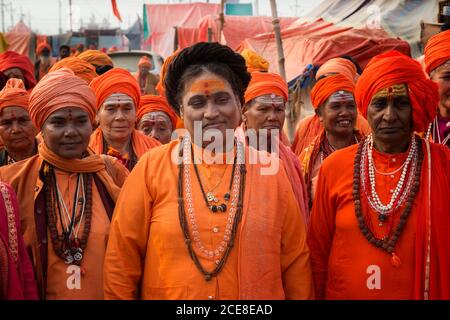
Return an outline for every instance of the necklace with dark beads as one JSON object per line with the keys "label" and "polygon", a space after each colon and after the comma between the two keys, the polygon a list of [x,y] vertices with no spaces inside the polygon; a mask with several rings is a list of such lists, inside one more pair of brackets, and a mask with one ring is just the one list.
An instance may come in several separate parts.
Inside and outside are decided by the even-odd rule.
{"label": "necklace with dark beads", "polygon": [[[46,206],[46,210],[50,235],[54,250],[57,256],[64,260],[66,264],[71,264],[80,266],[83,258],[84,251],[86,248],[91,226],[92,218],[92,173],[78,174],[76,191],[78,191],[80,186],[80,180],[87,181],[80,187],[84,189],[84,198],[79,196],[78,192],[75,193],[72,214],[66,226],[63,223],[64,218],[61,208],[60,197],[57,185],[55,173],[53,167],[46,163],[44,168],[45,180]],[[82,236],[78,239],[78,231],[84,218],[84,226]],[[56,226],[59,220],[62,231],[60,235]],[[78,225],[78,230],[74,231],[77,225]],[[81,210],[76,210],[79,205]]]}
{"label": "necklace with dark beads", "polygon": [[401,262],[400,258],[395,254],[395,247],[402,232],[406,224],[408,216],[411,212],[413,203],[420,186],[420,178],[423,159],[422,140],[414,136],[413,139],[416,139],[417,149],[418,153],[417,160],[417,166],[414,175],[414,179],[411,187],[409,191],[404,209],[400,216],[399,221],[393,233],[390,232],[387,236],[381,239],[377,238],[367,224],[366,219],[362,212],[361,199],[361,180],[367,178],[361,175],[361,163],[363,163],[362,155],[365,142],[363,139],[359,144],[354,163],[353,196],[355,208],[355,213],[360,229],[365,237],[370,243],[392,255],[391,261],[393,265],[397,267],[400,266]]}

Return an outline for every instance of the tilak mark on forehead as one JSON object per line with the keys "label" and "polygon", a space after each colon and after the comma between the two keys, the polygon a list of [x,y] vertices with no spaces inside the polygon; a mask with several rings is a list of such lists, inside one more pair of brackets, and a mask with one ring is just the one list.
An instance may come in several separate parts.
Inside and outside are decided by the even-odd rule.
{"label": "tilak mark on forehead", "polygon": [[214,79],[203,79],[205,80],[200,80],[193,83],[190,91],[194,94],[203,94],[207,96],[209,96],[212,92],[216,91],[225,89],[225,84],[223,81]]}
{"label": "tilak mark on forehead", "polygon": [[388,98],[388,100],[390,100],[396,97],[409,97],[408,92],[408,88],[406,84],[397,84],[386,88],[382,89],[377,92],[374,96],[374,98]]}

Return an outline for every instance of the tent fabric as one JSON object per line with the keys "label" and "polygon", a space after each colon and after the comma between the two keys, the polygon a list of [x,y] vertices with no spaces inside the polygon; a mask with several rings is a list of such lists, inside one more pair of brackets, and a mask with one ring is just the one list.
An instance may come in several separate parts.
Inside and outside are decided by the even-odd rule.
{"label": "tent fabric", "polygon": [[21,54],[29,56],[30,45],[30,41],[32,36],[31,30],[20,20],[10,31],[5,34],[6,39],[9,44],[8,49],[10,51],[14,51]]}
{"label": "tent fabric", "polygon": [[417,0],[356,0],[352,1],[342,0],[325,0],[305,16],[312,18],[321,18],[334,23],[339,26],[365,27],[374,28],[382,28],[388,32],[391,36],[400,37],[408,42],[411,47],[412,54],[415,58],[421,55],[420,36],[421,30],[420,25],[420,21],[432,23],[437,22],[439,0],[429,0],[425,1]]}
{"label": "tent fabric", "polygon": [[[282,31],[283,45],[285,57],[285,67],[288,82],[301,74],[308,64],[320,65],[332,58],[344,55],[348,55],[354,58],[360,65],[363,68],[374,55],[390,50],[397,50],[409,56],[410,52],[408,42],[391,38],[386,32],[381,29],[370,29],[368,28],[356,29],[349,27],[340,27],[320,19],[310,21],[299,19],[288,28]],[[267,33],[243,41],[237,49],[240,52],[246,48],[254,51],[265,58],[270,64],[270,72],[279,73],[278,66],[278,58],[275,38],[273,33]]]}

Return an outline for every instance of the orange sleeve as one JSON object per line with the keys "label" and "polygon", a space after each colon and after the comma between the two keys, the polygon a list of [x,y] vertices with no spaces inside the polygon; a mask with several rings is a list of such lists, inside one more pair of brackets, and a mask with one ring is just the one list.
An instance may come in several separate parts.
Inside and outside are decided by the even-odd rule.
{"label": "orange sleeve", "polygon": [[311,262],[314,282],[316,299],[324,299],[327,273],[328,262],[335,229],[335,208],[334,201],[331,197],[330,187],[327,183],[327,176],[322,167],[319,172],[318,182],[311,215],[308,233],[308,244],[311,251]]}
{"label": "orange sleeve", "polygon": [[111,224],[110,235],[104,263],[104,281],[105,299],[138,299],[139,286],[143,270],[145,256],[150,229],[151,209],[153,201],[149,191],[147,181],[151,181],[149,164],[151,163],[150,159],[150,154],[146,153],[137,164],[125,182],[118,199]]}
{"label": "orange sleeve", "polygon": [[[299,208],[297,201],[291,189],[283,191],[279,194],[286,194],[286,212],[283,224],[281,243],[281,266],[284,288],[286,299],[293,300],[314,299],[309,250],[306,241],[306,228],[304,220]],[[291,188],[290,184],[285,183],[282,187]],[[284,180],[288,181],[287,175]]]}

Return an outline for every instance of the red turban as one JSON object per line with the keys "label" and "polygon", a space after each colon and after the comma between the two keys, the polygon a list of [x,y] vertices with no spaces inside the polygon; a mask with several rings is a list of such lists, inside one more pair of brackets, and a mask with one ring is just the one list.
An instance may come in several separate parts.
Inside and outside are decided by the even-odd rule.
{"label": "red turban", "polygon": [[29,98],[29,94],[25,89],[24,85],[21,79],[12,78],[7,81],[6,85],[0,92],[0,110],[4,109],[3,108],[15,106],[24,108],[28,111]]}
{"label": "red turban", "polygon": [[358,107],[362,115],[367,119],[367,110],[373,96],[380,90],[399,84],[407,84],[409,91],[409,97],[412,107],[413,129],[417,132],[424,132],[431,121],[435,118],[439,100],[439,96],[437,84],[432,81],[427,79],[419,63],[413,59],[397,51],[389,51],[389,52],[376,56],[370,60],[360,78],[358,79],[355,90],[355,96]]}
{"label": "red turban", "polygon": [[151,68],[151,63],[150,59],[146,56],[142,56],[139,61],[138,63],[138,67],[144,66],[145,67]]}
{"label": "red turban", "polygon": [[72,70],[74,74],[84,80],[89,84],[92,80],[98,76],[93,65],[83,60],[78,57],[68,57],[59,61],[52,66],[49,72],[52,72],[60,69],[66,67]]}
{"label": "red turban", "polygon": [[341,90],[354,94],[355,87],[352,81],[345,76],[341,74],[333,74],[325,77],[319,80],[314,86],[310,94],[312,105],[317,109],[334,93]]}
{"label": "red turban", "polygon": [[425,71],[429,74],[435,69],[450,59],[450,30],[446,30],[437,34],[430,38],[424,50]]}
{"label": "red turban", "polygon": [[51,48],[49,44],[45,42],[44,42],[40,44],[39,44],[36,49],[36,56],[42,55],[40,54],[45,50],[43,49],[47,49],[50,53],[51,52]]}
{"label": "red turban", "polygon": [[269,94],[275,94],[284,98],[285,101],[288,101],[288,86],[286,82],[282,79],[280,75],[274,73],[260,72],[252,72],[251,75],[251,80],[249,84],[245,93],[245,104],[258,97]]}
{"label": "red turban", "polygon": [[89,86],[85,81],[74,75],[73,71],[67,68],[62,69],[49,73],[42,78],[33,90],[30,97],[29,108],[30,116],[36,128],[40,129],[48,117],[57,110],[67,107],[78,107],[84,109],[88,114],[92,123],[96,116],[95,101],[95,95]]}
{"label": "red turban", "polygon": [[142,117],[146,114],[152,112],[158,111],[163,112],[167,114],[172,124],[172,129],[175,130],[177,125],[178,117],[174,111],[169,105],[165,97],[160,96],[150,95],[141,96],[140,104],[137,113],[137,117],[138,123]]}
{"label": "red turban", "polygon": [[350,60],[342,58],[333,58],[324,63],[318,70],[315,76],[316,80],[323,75],[334,73],[341,74],[345,76],[354,83],[356,83],[357,76],[358,76],[356,67]]}
{"label": "red turban", "polygon": [[98,110],[101,107],[105,100],[113,94],[116,93],[122,93],[128,95],[133,101],[137,110],[140,100],[140,89],[136,80],[127,70],[118,68],[113,68],[95,79],[89,84],[95,93],[96,97],[96,106]]}
{"label": "red turban", "polygon": [[32,89],[36,84],[36,80],[34,74],[34,67],[31,61],[27,56],[19,54],[10,50],[0,54],[0,71],[4,72],[6,70],[13,68],[19,68],[23,73],[25,80],[25,86],[27,90]]}
{"label": "red turban", "polygon": [[102,52],[98,50],[86,50],[79,54],[77,57],[95,66],[102,66],[107,65],[113,67],[113,63],[111,59],[107,54]]}

